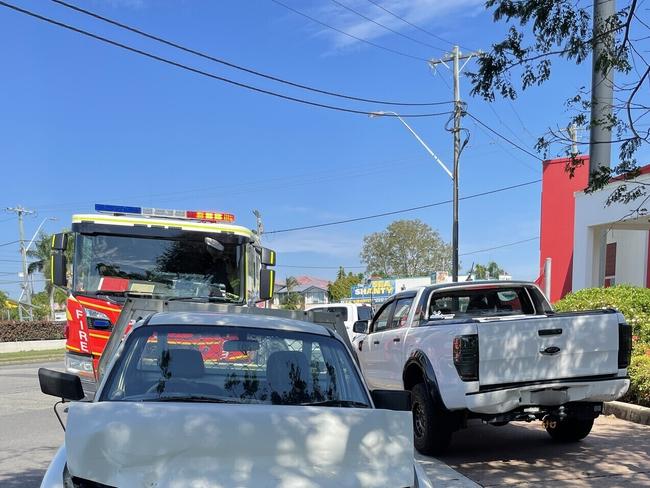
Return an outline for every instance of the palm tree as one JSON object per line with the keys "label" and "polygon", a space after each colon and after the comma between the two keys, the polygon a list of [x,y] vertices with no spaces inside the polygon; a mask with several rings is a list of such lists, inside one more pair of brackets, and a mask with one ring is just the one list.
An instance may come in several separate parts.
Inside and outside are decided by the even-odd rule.
{"label": "palm tree", "polygon": [[37,241],[35,241],[34,246],[26,253],[29,258],[36,259],[29,263],[27,270],[29,275],[33,275],[36,272],[40,272],[44,274],[45,282],[45,289],[49,296],[50,312],[51,316],[53,314],[54,302],[54,288],[49,273],[43,273],[44,270],[48,270],[52,252],[51,245],[51,236],[43,232],[41,232]]}

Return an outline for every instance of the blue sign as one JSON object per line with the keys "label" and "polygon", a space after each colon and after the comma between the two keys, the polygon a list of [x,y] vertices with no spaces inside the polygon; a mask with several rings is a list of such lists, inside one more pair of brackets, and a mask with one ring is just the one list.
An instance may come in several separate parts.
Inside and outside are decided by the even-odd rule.
{"label": "blue sign", "polygon": [[351,286],[351,298],[357,300],[366,300],[381,301],[395,293],[395,280],[374,280],[369,284],[362,284]]}

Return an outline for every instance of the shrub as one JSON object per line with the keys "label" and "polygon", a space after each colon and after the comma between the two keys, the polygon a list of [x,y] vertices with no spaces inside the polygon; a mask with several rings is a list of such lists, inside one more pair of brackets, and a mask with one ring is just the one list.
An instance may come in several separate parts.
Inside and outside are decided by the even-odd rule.
{"label": "shrub", "polygon": [[632,361],[628,370],[631,380],[630,390],[622,400],[645,406],[650,406],[650,355],[644,354],[639,354],[632,357]]}
{"label": "shrub", "polygon": [[650,343],[650,289],[624,285],[618,285],[613,287],[584,289],[567,295],[561,300],[555,303],[554,308],[558,311],[588,310],[606,308],[615,308],[624,314],[626,320],[633,328],[633,334],[635,338],[635,342]]}
{"label": "shrub", "polygon": [[64,324],[47,321],[34,321],[30,322],[10,321],[4,321],[0,323],[0,342],[8,342],[38,340],[64,339]]}

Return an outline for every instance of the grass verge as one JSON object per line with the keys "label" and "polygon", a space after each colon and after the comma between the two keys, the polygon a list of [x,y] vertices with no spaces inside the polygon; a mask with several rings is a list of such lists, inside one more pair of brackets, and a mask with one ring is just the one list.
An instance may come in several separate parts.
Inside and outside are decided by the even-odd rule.
{"label": "grass verge", "polygon": [[64,347],[59,349],[33,351],[29,351],[5,353],[0,353],[0,365],[5,364],[28,362],[33,362],[62,359],[65,351]]}

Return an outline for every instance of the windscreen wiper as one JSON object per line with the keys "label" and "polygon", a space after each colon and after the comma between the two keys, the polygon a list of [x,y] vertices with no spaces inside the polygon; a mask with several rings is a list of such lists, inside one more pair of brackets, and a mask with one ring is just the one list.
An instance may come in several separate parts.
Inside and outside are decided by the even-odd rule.
{"label": "windscreen wiper", "polygon": [[367,403],[350,400],[337,400],[334,399],[317,402],[311,402],[301,403],[298,405],[305,406],[333,406],[355,408],[368,408],[370,407]]}
{"label": "windscreen wiper", "polygon": [[193,402],[202,403],[238,403],[238,402],[216,397],[209,396],[193,395],[168,395],[159,397],[144,399],[141,401],[146,402],[185,402],[189,403]]}
{"label": "windscreen wiper", "polygon": [[176,296],[172,297],[169,297],[164,300],[169,301],[203,301],[211,303],[222,302],[228,302],[233,300],[223,296]]}

